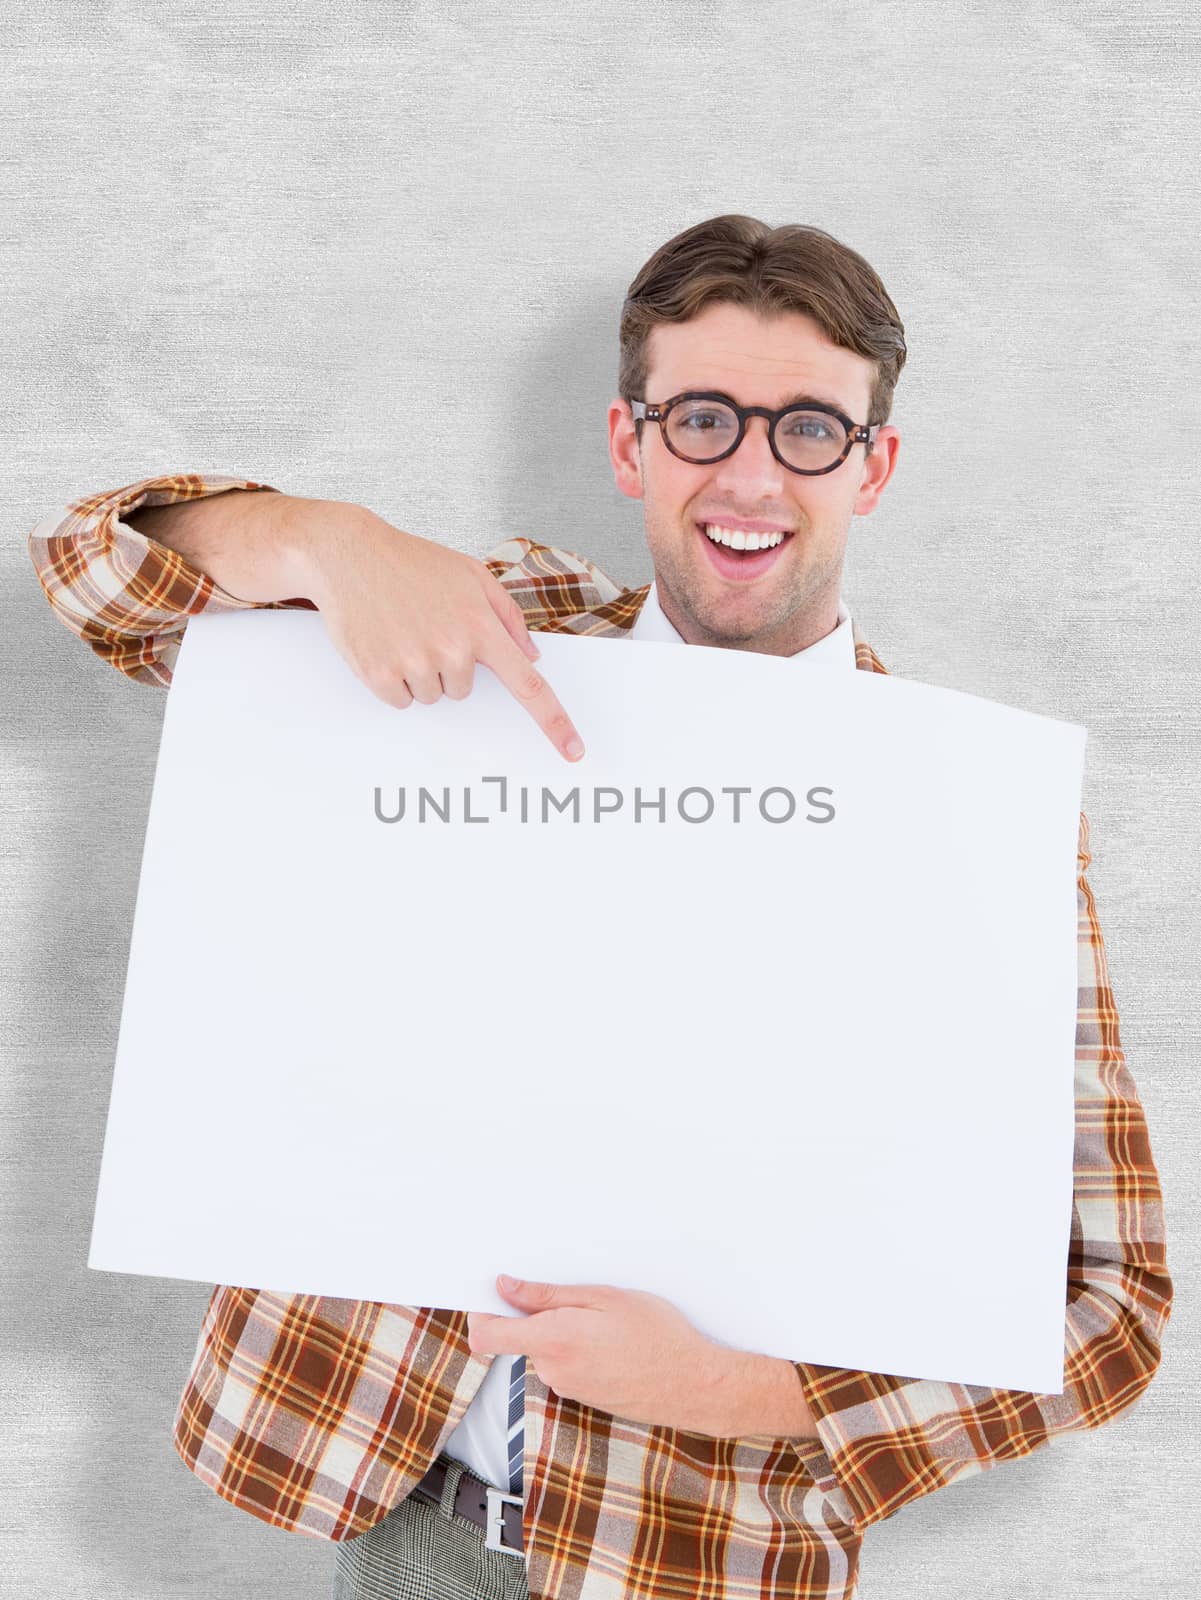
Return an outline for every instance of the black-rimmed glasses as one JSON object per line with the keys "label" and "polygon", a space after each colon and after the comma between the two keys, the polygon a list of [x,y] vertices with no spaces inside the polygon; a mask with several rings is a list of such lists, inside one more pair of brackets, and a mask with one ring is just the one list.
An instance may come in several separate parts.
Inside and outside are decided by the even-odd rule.
{"label": "black-rimmed glasses", "polygon": [[630,405],[634,418],[658,421],[665,445],[677,457],[694,464],[710,464],[731,455],[742,442],[749,417],[760,415],[767,419],[770,446],[776,459],[789,470],[808,476],[834,471],[846,458],[855,442],[874,443],[880,424],[858,425],[837,409],[814,403],[788,406],[775,411],[761,406],[744,407],[720,392],[688,391],[658,405],[635,399]]}

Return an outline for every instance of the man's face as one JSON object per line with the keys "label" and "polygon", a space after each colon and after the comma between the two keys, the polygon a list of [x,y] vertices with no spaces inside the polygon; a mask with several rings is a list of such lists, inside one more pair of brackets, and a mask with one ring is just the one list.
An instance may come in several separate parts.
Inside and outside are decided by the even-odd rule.
{"label": "man's face", "polygon": [[[830,632],[836,624],[843,559],[851,517],[872,511],[895,463],[899,437],[895,428],[881,427],[872,456],[857,442],[839,467],[822,475],[803,476],[778,463],[771,451],[764,417],[750,418],[740,448],[723,460],[703,466],[686,462],[667,450],[657,422],[646,421],[639,450],[629,406],[617,399],[609,407],[610,452],[619,489],[643,501],[647,536],[661,608],[686,641],[790,656]],[[647,402],[661,404],[684,390],[720,391],[741,404],[779,408],[800,394],[832,404],[859,425],[866,422],[874,367],[870,361],[831,342],[813,318],[794,312],[766,318],[730,303],[715,303],[687,323],[658,325],[651,334]],[[704,531],[705,524],[734,527],[746,522],[767,522],[788,531],[778,547],[743,560],[713,543]]]}

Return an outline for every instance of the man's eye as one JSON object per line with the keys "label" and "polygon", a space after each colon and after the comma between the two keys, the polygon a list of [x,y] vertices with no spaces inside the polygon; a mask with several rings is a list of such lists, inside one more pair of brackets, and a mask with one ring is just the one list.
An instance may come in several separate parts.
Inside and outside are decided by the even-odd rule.
{"label": "man's eye", "polygon": [[827,422],[820,418],[812,417],[796,418],[788,430],[795,435],[812,439],[825,440],[833,437],[832,430]]}

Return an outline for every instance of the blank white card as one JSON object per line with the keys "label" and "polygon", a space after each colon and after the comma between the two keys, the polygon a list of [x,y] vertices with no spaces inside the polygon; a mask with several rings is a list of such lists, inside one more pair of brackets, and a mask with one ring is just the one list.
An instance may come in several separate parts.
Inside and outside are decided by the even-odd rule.
{"label": "blank white card", "polygon": [[1061,1393],[1072,1193],[1077,841],[1085,729],[913,680],[730,650],[543,633],[540,666],[585,738],[586,756],[569,764],[484,666],[466,700],[391,709],[357,681],[313,612],[253,611],[191,620],[170,689],[145,844],[89,1262],[95,1268],[402,1304],[504,1312],[493,1277],[623,1285],[667,1296],[713,1339],[768,1355],[916,1377]]}

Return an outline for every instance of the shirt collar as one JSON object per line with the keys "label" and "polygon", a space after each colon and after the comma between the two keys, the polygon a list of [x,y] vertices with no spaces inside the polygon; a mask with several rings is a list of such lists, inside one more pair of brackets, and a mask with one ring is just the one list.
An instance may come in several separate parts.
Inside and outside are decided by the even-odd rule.
{"label": "shirt collar", "polygon": [[[787,658],[853,668],[857,665],[850,611],[840,595],[837,624],[831,632]],[[629,637],[641,641],[686,643],[665,614],[658,600],[656,583],[652,581]]]}

